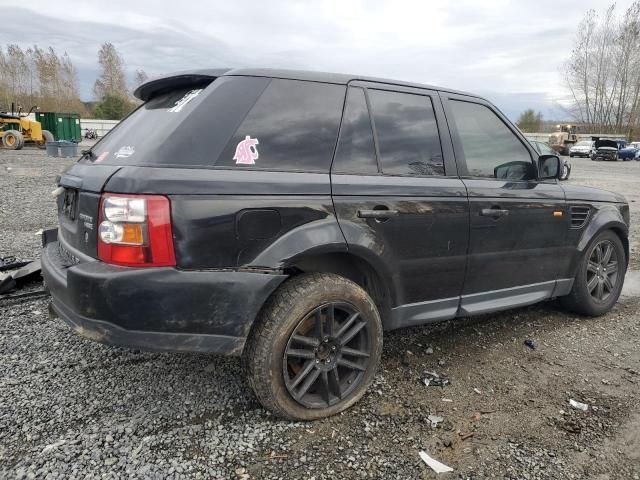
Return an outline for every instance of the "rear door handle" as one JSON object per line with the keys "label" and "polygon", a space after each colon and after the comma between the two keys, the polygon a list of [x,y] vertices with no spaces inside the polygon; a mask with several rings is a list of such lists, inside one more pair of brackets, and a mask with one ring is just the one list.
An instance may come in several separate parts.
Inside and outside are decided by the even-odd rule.
{"label": "rear door handle", "polygon": [[379,210],[358,210],[357,215],[360,218],[367,218],[382,219],[387,218],[398,215],[400,211],[396,210],[381,209]]}
{"label": "rear door handle", "polygon": [[490,208],[486,208],[481,210],[480,215],[482,216],[497,217],[501,217],[508,216],[509,212],[509,210],[504,209]]}

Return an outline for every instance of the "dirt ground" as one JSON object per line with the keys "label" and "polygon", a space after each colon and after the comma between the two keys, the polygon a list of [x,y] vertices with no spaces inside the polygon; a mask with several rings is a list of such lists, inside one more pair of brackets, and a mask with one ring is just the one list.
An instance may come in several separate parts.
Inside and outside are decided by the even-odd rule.
{"label": "dirt ground", "polygon": [[[555,302],[489,315],[387,333],[382,365],[370,392],[355,407],[333,418],[311,423],[282,422],[261,409],[242,378],[239,360],[202,355],[155,354],[98,345],[73,335],[60,321],[47,318],[47,299],[0,303],[0,477],[5,478],[150,478],[320,479],[325,478],[437,478],[417,455],[422,450],[455,470],[442,478],[578,479],[640,479],[640,276],[640,162],[603,163],[574,158],[571,182],[614,190],[627,196],[632,211],[632,267],[623,296],[612,312],[601,318],[582,318],[562,311]],[[0,151],[0,256],[14,253],[25,259],[38,255],[37,230],[55,225],[51,178],[72,160],[53,160],[35,151],[16,154]],[[451,381],[445,386],[425,385],[426,372],[435,372]],[[586,412],[569,406],[570,399],[589,405]],[[536,349],[527,347],[524,340],[532,340]]]}

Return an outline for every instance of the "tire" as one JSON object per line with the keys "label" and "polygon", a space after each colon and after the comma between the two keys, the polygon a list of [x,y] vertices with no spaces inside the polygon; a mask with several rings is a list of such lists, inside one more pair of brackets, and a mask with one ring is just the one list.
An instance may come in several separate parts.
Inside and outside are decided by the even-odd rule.
{"label": "tire", "polygon": [[43,141],[41,142],[36,142],[37,147],[40,149],[45,149],[46,147],[46,143],[48,142],[52,142],[55,140],[53,135],[50,131],[44,130],[42,130]]}
{"label": "tire", "polygon": [[[334,415],[350,407],[362,397],[372,381],[379,363],[383,345],[381,320],[377,308],[367,293],[356,284],[338,275],[325,273],[308,273],[294,277],[286,282],[272,295],[263,308],[249,336],[243,357],[249,384],[262,405],[280,417],[293,420],[314,420]],[[328,322],[330,308],[334,312],[333,335],[329,333]],[[322,327],[318,328],[318,318]]]}
{"label": "tire", "polygon": [[574,155],[570,153],[569,156],[571,158],[573,158]]}
{"label": "tire", "polygon": [[9,130],[4,133],[2,138],[2,142],[4,147],[8,149],[15,150],[19,150],[23,148],[24,144],[24,138],[22,134],[18,131],[14,130]]}
{"label": "tire", "polygon": [[[572,289],[569,295],[561,298],[561,302],[565,308],[582,315],[593,316],[600,316],[610,311],[618,299],[624,282],[624,277],[626,272],[627,262],[624,248],[619,236],[610,230],[604,230],[594,237],[585,250],[580,260]],[[605,246],[611,247],[612,251],[607,262],[608,268],[603,269],[597,259],[607,260]],[[602,276],[608,277],[611,288],[607,287],[605,282],[599,281]],[[603,285],[603,297],[598,300],[599,284]],[[599,258],[597,250],[600,246],[603,256]],[[616,264],[615,272],[611,270],[614,260]],[[590,285],[595,285],[592,291]],[[596,270],[596,266],[601,268]]]}

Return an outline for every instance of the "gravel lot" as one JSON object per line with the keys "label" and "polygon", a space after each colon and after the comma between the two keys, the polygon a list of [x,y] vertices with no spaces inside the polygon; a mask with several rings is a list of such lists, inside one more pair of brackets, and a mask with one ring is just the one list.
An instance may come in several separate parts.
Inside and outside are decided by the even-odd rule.
{"label": "gravel lot", "polygon": [[[239,360],[203,355],[157,354],[100,345],[75,336],[60,320],[48,318],[46,298],[19,302],[0,299],[0,478],[316,478],[435,478],[435,474],[418,458],[421,449],[455,469],[449,478],[576,479],[640,479],[640,282],[635,272],[623,297],[611,313],[600,319],[583,319],[562,312],[552,303],[497,314],[388,333],[382,367],[370,392],[352,410],[327,420],[304,424],[279,421],[260,408],[243,379]],[[53,177],[74,160],[47,158],[41,151],[25,150],[18,152],[0,151],[0,257],[11,254],[26,259],[38,256],[40,240],[35,232],[57,224],[52,196]],[[574,158],[571,181],[615,190],[628,196],[632,211],[632,266],[640,270],[640,162],[599,163]],[[443,387],[425,386],[422,382],[426,370],[448,375],[452,383]],[[569,398],[589,404],[587,413],[569,407]],[[523,345],[525,338],[536,341],[535,351]],[[443,417],[433,425],[429,415]]]}

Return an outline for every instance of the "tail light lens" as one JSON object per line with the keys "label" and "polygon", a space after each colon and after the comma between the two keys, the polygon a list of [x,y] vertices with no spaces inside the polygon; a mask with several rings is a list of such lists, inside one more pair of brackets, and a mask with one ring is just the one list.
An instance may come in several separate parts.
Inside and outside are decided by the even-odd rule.
{"label": "tail light lens", "polygon": [[126,266],[146,267],[157,266],[176,266],[173,244],[170,211],[170,203],[167,197],[156,195],[132,195],[102,194],[99,213],[98,244],[98,257],[102,262]]}

